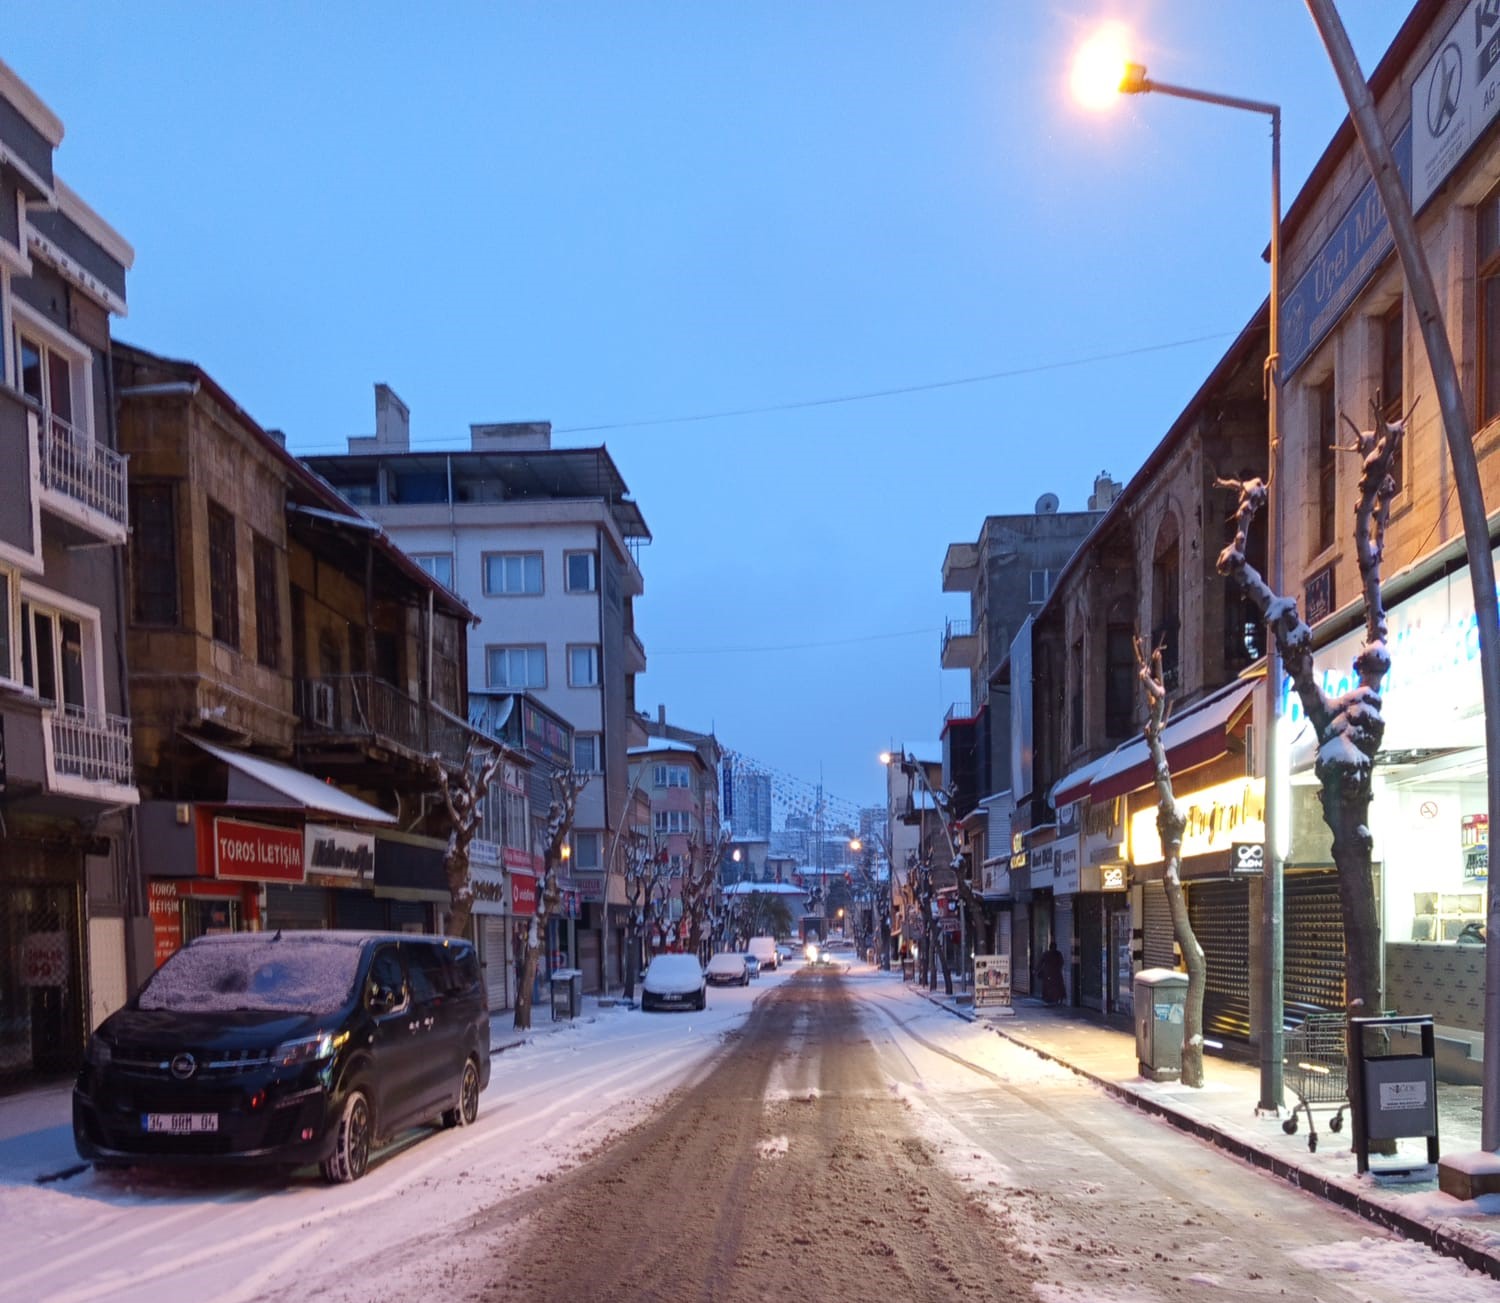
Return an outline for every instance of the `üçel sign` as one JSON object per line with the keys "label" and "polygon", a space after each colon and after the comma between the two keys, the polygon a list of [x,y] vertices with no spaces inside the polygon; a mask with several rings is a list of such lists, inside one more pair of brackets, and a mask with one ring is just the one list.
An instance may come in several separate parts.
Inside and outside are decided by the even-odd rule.
{"label": "\u00fc\u00e7el sign", "polygon": [[302,883],[304,879],[304,835],[302,829],[264,825],[218,816],[213,827],[215,876],[224,879]]}

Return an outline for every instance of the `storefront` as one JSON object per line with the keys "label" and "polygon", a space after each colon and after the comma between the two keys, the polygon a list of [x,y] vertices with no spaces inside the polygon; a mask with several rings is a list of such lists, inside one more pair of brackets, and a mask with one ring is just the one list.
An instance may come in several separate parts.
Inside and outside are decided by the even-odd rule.
{"label": "storefront", "polygon": [[[1432,1014],[1438,1026],[1440,1071],[1451,1080],[1477,1080],[1482,1059],[1484,939],[1488,882],[1488,822],[1483,707],[1478,661],[1478,638],[1468,567],[1460,566],[1388,608],[1391,671],[1381,688],[1385,735],[1375,774],[1371,817],[1385,963],[1385,1003],[1399,1013]],[[1312,768],[1316,746],[1295,695],[1284,700],[1291,752],[1293,818],[1287,882],[1288,1005],[1294,970],[1316,999],[1329,1004],[1343,990],[1316,956],[1309,959],[1293,941],[1294,917],[1305,919],[1297,930],[1328,929],[1329,920],[1340,919],[1328,829],[1322,822]],[[1314,664],[1325,692],[1337,695],[1353,685],[1352,664],[1365,639],[1362,627],[1318,650]]]}

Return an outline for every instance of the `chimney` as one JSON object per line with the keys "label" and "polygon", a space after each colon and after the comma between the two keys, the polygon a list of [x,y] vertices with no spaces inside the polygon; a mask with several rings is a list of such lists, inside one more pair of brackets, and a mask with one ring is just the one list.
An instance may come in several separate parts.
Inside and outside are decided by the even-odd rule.
{"label": "chimney", "polygon": [[549,421],[527,422],[471,423],[471,450],[478,452],[515,452],[548,451],[551,446],[551,425]]}
{"label": "chimney", "polygon": [[665,726],[667,722],[666,708],[664,704],[659,704],[657,721],[660,726]]}
{"label": "chimney", "polygon": [[386,383],[376,383],[375,388],[376,422],[375,445],[381,451],[408,451],[410,446],[409,408]]}
{"label": "chimney", "polygon": [[1107,471],[1101,471],[1094,483],[1094,491],[1088,502],[1088,509],[1094,511],[1102,511],[1108,509],[1119,496],[1123,488],[1121,483],[1112,479]]}
{"label": "chimney", "polygon": [[286,446],[286,435],[283,430],[275,428],[269,428],[264,431],[271,440],[284,450]]}

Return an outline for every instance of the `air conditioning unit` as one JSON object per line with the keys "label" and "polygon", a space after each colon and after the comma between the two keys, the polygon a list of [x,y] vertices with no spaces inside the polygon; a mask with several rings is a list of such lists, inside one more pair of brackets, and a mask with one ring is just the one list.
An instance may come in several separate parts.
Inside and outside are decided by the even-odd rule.
{"label": "air conditioning unit", "polygon": [[309,712],[312,724],[332,728],[334,717],[334,695],[333,684],[314,682],[309,685]]}

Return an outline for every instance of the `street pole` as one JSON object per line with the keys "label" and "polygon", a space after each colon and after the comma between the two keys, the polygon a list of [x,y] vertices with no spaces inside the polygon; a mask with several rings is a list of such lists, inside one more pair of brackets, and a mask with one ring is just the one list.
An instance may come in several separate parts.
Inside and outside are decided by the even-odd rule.
{"label": "street pole", "polygon": [[[1500,810],[1500,622],[1486,510],[1474,450],[1469,416],[1436,289],[1416,228],[1415,217],[1375,109],[1374,101],[1332,0],[1306,0],[1350,108],[1350,116],[1384,206],[1410,297],[1416,310],[1440,408],[1462,522],[1475,606],[1485,718],[1487,804],[1492,819]],[[1486,947],[1481,1136],[1482,1149],[1500,1151],[1500,895],[1490,888],[1487,905],[1487,935],[1497,941]]]}
{"label": "street pole", "polygon": [[[1262,771],[1264,776],[1265,846],[1260,925],[1261,962],[1257,992],[1262,1017],[1259,1042],[1260,1096],[1258,1111],[1279,1115],[1284,1099],[1283,1062],[1284,1048],[1284,852],[1288,814],[1282,797],[1286,789],[1287,758],[1278,744],[1283,678],[1281,659],[1274,637],[1268,637],[1265,659],[1266,709],[1261,730]],[[1267,522],[1267,564],[1269,585],[1278,596],[1283,592],[1283,496],[1279,418],[1279,309],[1281,201],[1280,196],[1280,107],[1274,104],[1213,93],[1151,80],[1141,64],[1128,64],[1118,89],[1127,94],[1154,93],[1268,116],[1271,130],[1271,191],[1270,292],[1268,312],[1268,346],[1264,377],[1267,406],[1268,470],[1271,504]]]}

